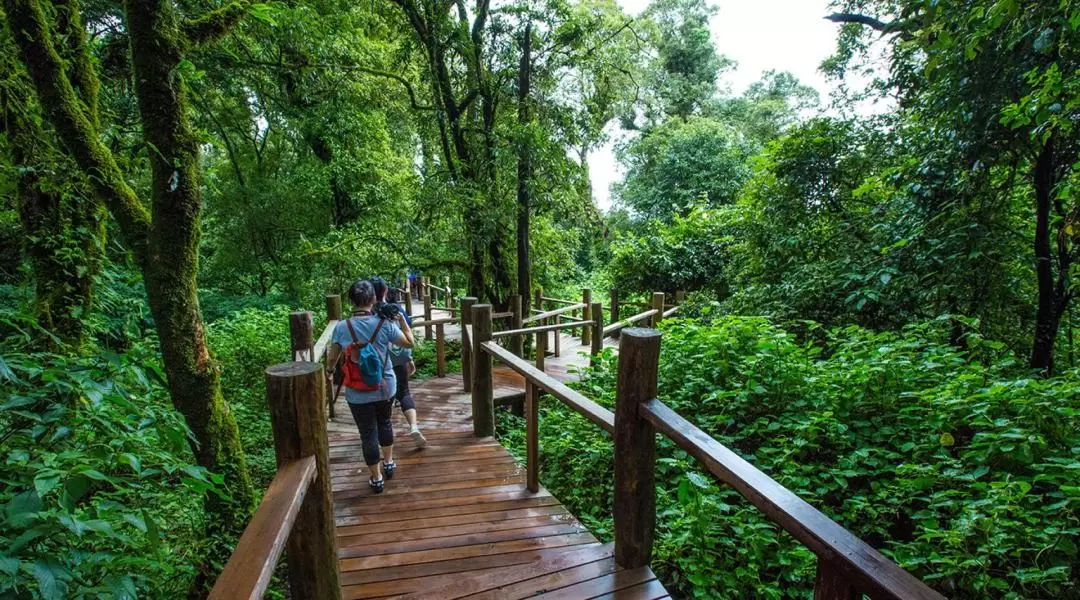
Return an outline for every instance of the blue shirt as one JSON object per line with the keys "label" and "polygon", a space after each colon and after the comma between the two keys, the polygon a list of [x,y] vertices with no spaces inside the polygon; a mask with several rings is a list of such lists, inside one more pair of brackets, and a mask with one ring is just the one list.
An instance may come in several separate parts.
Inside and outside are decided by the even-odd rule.
{"label": "blue shirt", "polygon": [[[351,404],[364,404],[390,400],[396,394],[396,380],[389,355],[392,342],[402,335],[401,330],[395,322],[384,321],[377,338],[371,339],[380,319],[373,316],[359,316],[350,318],[357,340],[364,342],[370,340],[383,360],[384,371],[380,389],[368,392],[353,389],[345,386],[346,401]],[[342,352],[346,352],[353,339],[345,320],[341,320],[336,326],[331,339],[332,343],[338,345]]]}

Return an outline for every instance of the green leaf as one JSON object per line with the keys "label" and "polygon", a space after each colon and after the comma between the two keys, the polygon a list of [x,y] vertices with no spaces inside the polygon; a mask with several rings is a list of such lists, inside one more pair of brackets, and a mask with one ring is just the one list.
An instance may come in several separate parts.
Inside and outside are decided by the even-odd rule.
{"label": "green leaf", "polygon": [[710,486],[710,480],[698,473],[694,472],[687,472],[686,474],[691,483],[697,487],[703,489],[708,489]]}
{"label": "green leaf", "polygon": [[57,561],[41,559],[35,562],[33,569],[34,576],[38,583],[41,596],[47,600],[61,600],[66,597],[67,587],[65,580],[70,578],[69,573]]}
{"label": "green leaf", "polygon": [[16,495],[9,501],[6,507],[6,513],[9,524],[15,527],[24,527],[34,520],[38,511],[42,509],[42,503],[40,498],[35,490],[29,490]]}
{"label": "green leaf", "polygon": [[104,584],[114,596],[116,600],[135,600],[137,596],[137,591],[134,582],[130,576],[125,575],[121,576],[111,575],[104,579]]}
{"label": "green leaf", "polygon": [[0,355],[0,377],[8,381],[13,382],[18,382],[18,378],[16,377],[14,373],[9,367],[4,359],[2,355]]}
{"label": "green leaf", "polygon": [[90,481],[85,475],[79,474],[68,476],[64,483],[64,487],[60,502],[62,507],[69,511],[73,511],[76,505],[89,488]]}
{"label": "green leaf", "polygon": [[59,471],[50,469],[38,473],[34,479],[34,483],[36,491],[39,497],[43,497],[49,492],[59,486],[61,475]]}
{"label": "green leaf", "polygon": [[939,439],[940,445],[946,447],[950,447],[954,445],[955,441],[951,433],[946,432],[941,434]]}
{"label": "green leaf", "polygon": [[0,553],[0,571],[10,576],[14,576],[18,572],[21,562],[17,557],[10,557]]}
{"label": "green leaf", "polygon": [[156,552],[160,550],[160,541],[161,543],[160,531],[154,520],[145,508],[142,511],[142,516],[147,528],[147,537],[149,541],[151,549]]}

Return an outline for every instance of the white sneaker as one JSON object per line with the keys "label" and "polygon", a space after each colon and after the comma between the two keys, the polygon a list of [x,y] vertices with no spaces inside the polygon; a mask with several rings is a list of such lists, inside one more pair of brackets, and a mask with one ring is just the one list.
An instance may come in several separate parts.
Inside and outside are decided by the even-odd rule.
{"label": "white sneaker", "polygon": [[415,426],[410,429],[410,435],[413,441],[416,443],[417,447],[422,448],[426,447],[427,441],[418,427]]}

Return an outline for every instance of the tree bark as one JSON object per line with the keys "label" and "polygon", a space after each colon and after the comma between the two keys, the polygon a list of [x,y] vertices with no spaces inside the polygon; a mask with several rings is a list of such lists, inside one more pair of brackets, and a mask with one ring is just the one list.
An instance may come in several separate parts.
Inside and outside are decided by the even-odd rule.
{"label": "tree bark", "polygon": [[197,296],[198,245],[201,204],[198,144],[187,115],[183,82],[177,69],[188,41],[182,37],[172,0],[128,0],[125,5],[133,62],[135,89],[146,140],[151,149],[153,217],[126,182],[110,151],[100,141],[100,132],[88,116],[86,105],[80,101],[63,66],[39,0],[3,0],[9,24],[40,101],[63,144],[117,220],[126,243],[133,250],[143,274],[150,305],[159,334],[163,360],[173,404],[185,418],[194,436],[193,451],[198,464],[223,475],[228,501],[210,493],[206,498],[211,539],[224,543],[204,553],[207,568],[226,551],[230,536],[214,536],[215,532],[239,533],[254,506],[254,496],[234,419],[222,396],[218,375],[207,346]]}
{"label": "tree bark", "polygon": [[529,101],[531,70],[531,49],[532,27],[531,22],[526,25],[522,43],[522,52],[519,68],[518,95],[518,114],[519,126],[522,130],[518,146],[517,185],[517,291],[527,304],[531,298],[531,277],[529,245],[531,202],[529,186],[533,175],[531,151],[530,127],[532,122]]}
{"label": "tree bark", "polygon": [[[1066,281],[1068,264],[1058,264],[1059,280],[1055,283],[1053,259],[1051,248],[1050,222],[1053,190],[1055,186],[1054,176],[1055,164],[1054,140],[1045,143],[1035,162],[1033,177],[1036,205],[1036,223],[1034,245],[1038,294],[1037,300],[1036,324],[1030,363],[1030,367],[1042,370],[1048,377],[1053,371],[1053,349],[1061,317],[1066,305]],[[1059,255],[1059,262],[1068,257]]]}

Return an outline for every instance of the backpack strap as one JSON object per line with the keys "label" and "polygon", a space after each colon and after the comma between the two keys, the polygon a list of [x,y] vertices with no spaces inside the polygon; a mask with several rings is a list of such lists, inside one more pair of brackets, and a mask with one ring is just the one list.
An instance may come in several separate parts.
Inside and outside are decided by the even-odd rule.
{"label": "backpack strap", "polygon": [[352,318],[345,320],[346,325],[351,337],[354,344],[358,342],[352,323],[351,324]]}
{"label": "backpack strap", "polygon": [[374,342],[378,335],[383,325],[387,320],[380,318],[379,322],[372,335],[367,344],[370,344]]}

